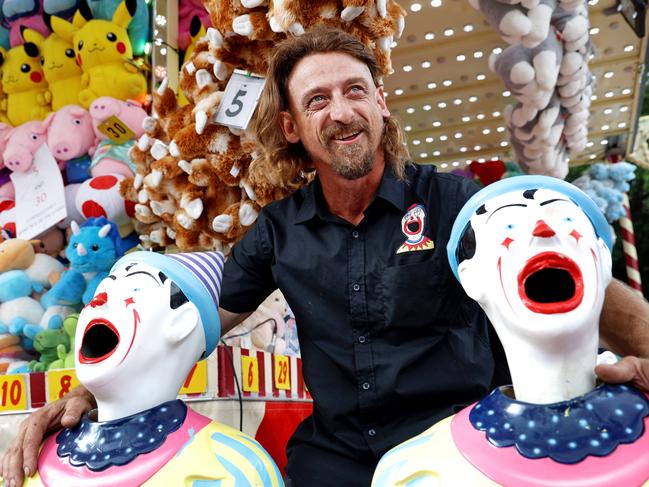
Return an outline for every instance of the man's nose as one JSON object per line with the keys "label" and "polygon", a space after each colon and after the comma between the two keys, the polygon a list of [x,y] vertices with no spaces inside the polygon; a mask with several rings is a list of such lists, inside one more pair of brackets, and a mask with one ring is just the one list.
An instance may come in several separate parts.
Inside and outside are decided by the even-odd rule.
{"label": "man's nose", "polygon": [[354,119],[354,113],[352,108],[348,100],[342,95],[334,95],[330,103],[330,116],[331,120],[345,124],[351,123]]}
{"label": "man's nose", "polygon": [[555,236],[555,231],[543,220],[538,220],[533,231],[533,236],[547,238]]}

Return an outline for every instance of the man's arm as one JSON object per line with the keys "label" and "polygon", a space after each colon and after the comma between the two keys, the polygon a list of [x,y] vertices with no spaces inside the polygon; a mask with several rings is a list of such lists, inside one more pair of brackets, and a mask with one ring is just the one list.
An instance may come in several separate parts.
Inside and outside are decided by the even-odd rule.
{"label": "man's arm", "polygon": [[226,334],[233,328],[244,320],[253,313],[252,312],[242,313],[234,313],[226,310],[222,308],[219,308],[219,316],[221,323],[221,334],[222,336]]}
{"label": "man's arm", "polygon": [[638,293],[618,280],[614,278],[606,291],[605,301],[600,320],[600,340],[603,346],[624,357],[621,361],[613,365],[600,365],[596,367],[596,373],[604,381],[614,383],[622,383],[629,382],[640,389],[649,392],[649,303]]}

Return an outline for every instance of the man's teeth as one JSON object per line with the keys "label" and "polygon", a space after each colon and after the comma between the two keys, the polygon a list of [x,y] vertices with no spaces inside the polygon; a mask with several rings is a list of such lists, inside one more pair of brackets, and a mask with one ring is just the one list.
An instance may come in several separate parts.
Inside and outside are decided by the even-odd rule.
{"label": "man's teeth", "polygon": [[341,135],[343,136],[336,137],[336,140],[341,140],[348,139],[354,137],[360,133],[361,132],[354,132],[354,133],[346,135]]}

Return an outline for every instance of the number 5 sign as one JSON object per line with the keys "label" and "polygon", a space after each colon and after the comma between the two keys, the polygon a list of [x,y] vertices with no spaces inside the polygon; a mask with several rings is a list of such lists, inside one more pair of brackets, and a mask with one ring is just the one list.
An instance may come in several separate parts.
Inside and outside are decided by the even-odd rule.
{"label": "number 5 sign", "polygon": [[226,87],[224,95],[214,118],[214,122],[234,128],[246,129],[257,105],[262,90],[265,82],[263,77],[241,70],[235,70],[230,79]]}

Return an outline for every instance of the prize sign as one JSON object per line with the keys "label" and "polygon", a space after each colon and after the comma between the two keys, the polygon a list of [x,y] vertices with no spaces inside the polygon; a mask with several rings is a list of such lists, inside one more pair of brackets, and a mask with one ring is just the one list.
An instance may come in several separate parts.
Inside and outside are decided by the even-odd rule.
{"label": "prize sign", "polygon": [[53,402],[65,396],[65,395],[80,384],[76,376],[74,369],[54,369],[47,372],[47,388],[48,392],[47,399],[48,402]]}
{"label": "prize sign", "polygon": [[291,386],[290,379],[290,365],[288,356],[280,355],[274,355],[274,378],[275,388],[279,390],[290,390]]}
{"label": "prize sign", "polygon": [[201,360],[192,367],[178,394],[197,394],[204,393],[207,389],[207,365],[205,360]]}
{"label": "prize sign", "polygon": [[241,70],[235,70],[230,79],[226,87],[225,92],[218,109],[214,117],[214,122],[227,126],[244,130],[246,129],[251,119],[256,107],[265,82],[263,77]]}
{"label": "prize sign", "polygon": [[10,176],[15,188],[16,202],[16,227],[17,237],[26,240],[31,239],[49,229],[67,216],[63,181],[60,170],[47,145],[43,144],[35,154],[32,167],[25,172],[12,172]]}
{"label": "prize sign", "polygon": [[102,133],[111,139],[114,143],[122,144],[136,137],[136,134],[123,122],[117,117],[114,114],[96,127]]}
{"label": "prize sign", "polygon": [[0,376],[0,412],[17,411],[23,411],[27,409],[27,393],[25,377],[24,375],[6,375],[4,376]]}
{"label": "prize sign", "polygon": [[253,357],[241,355],[241,359],[243,382],[243,391],[258,393],[259,391],[259,368],[257,358]]}

